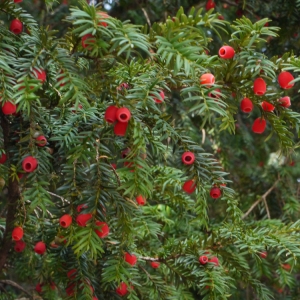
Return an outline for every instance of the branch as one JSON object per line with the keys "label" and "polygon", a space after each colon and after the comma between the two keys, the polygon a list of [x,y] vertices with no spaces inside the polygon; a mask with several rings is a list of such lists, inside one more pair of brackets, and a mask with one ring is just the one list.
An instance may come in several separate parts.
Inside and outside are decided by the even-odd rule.
{"label": "branch", "polygon": [[151,26],[151,22],[147,12],[145,8],[141,8],[141,9],[143,12],[149,26],[150,28]]}
{"label": "branch", "polygon": [[15,282],[10,280],[0,280],[0,284],[1,283],[13,286],[14,287],[17,289],[21,290],[22,291],[26,294],[32,299],[32,295],[21,286]]}
{"label": "branch", "polygon": [[[12,240],[11,235],[14,225],[13,223],[15,218],[17,211],[18,202],[20,198],[20,193],[18,181],[13,178],[12,176],[8,176],[8,182],[7,189],[8,187],[7,200],[7,205],[6,224],[2,244],[0,248],[0,271],[2,270],[5,264],[10,250],[12,246]],[[10,155],[8,150],[9,146],[10,139],[9,134],[10,132],[9,123],[4,115],[2,113],[1,118],[1,125],[3,134],[4,142],[4,148],[9,160]]]}
{"label": "branch", "polygon": [[272,186],[262,195],[260,199],[259,199],[255,202],[252,205],[249,209],[242,217],[242,219],[245,219],[258,204],[262,201],[264,201],[265,202],[268,218],[270,218],[270,213],[267,205],[266,204],[266,198],[273,190],[276,186],[280,179],[279,177]]}

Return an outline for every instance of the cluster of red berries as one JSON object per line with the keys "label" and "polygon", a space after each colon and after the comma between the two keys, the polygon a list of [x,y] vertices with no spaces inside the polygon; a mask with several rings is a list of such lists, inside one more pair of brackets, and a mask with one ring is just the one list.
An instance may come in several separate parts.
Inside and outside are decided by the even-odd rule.
{"label": "cluster of red berries", "polygon": [[114,128],[114,133],[119,136],[125,136],[128,124],[128,123],[131,117],[131,113],[129,109],[125,107],[119,108],[113,105],[107,108],[105,112],[104,118],[107,122],[112,124],[115,123]]}
{"label": "cluster of red berries", "polygon": [[207,255],[204,255],[200,256],[198,260],[199,260],[200,264],[204,265],[208,263],[214,263],[215,266],[219,266],[219,261],[217,257],[215,256],[214,256],[209,259]]}
{"label": "cluster of red berries", "polygon": [[[183,153],[181,159],[182,157],[182,162],[186,165],[192,165],[195,161],[195,157],[194,153],[188,151]],[[182,188],[186,193],[191,194],[196,190],[196,184],[194,180],[188,180],[183,184]],[[215,186],[210,190],[210,196],[214,199],[216,199],[220,197],[221,195],[221,189]]]}

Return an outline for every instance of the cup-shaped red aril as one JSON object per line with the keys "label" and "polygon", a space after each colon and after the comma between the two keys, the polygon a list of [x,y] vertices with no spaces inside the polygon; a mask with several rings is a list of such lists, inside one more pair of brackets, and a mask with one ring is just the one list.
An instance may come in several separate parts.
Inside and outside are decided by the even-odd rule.
{"label": "cup-shaped red aril", "polygon": [[254,122],[252,126],[252,131],[255,133],[262,134],[264,131],[266,127],[266,120],[261,118],[257,118]]}
{"label": "cup-shaped red aril", "polygon": [[45,82],[47,77],[46,72],[45,70],[41,69],[39,70],[34,68],[33,71],[35,77],[43,83]]}
{"label": "cup-shaped red aril", "polygon": [[265,251],[263,252],[262,252],[259,254],[261,258],[265,259],[267,256],[267,252]]}
{"label": "cup-shaped red aril", "polygon": [[[103,12],[97,12],[98,16],[99,16],[98,19],[100,20],[104,19],[109,18],[109,15],[107,13]],[[107,27],[109,25],[105,22],[102,21],[98,23],[98,27],[99,26]]]}
{"label": "cup-shaped red aril", "polygon": [[37,167],[38,163],[38,160],[35,158],[31,156],[29,156],[25,158],[22,163],[22,167],[24,171],[30,173],[28,172],[33,172]]}
{"label": "cup-shaped red aril", "polygon": [[5,153],[1,153],[3,154],[0,154],[0,164],[4,164],[5,163],[7,159],[7,155]]}
{"label": "cup-shaped red aril", "polygon": [[128,124],[128,122],[117,122],[114,127],[114,131],[115,135],[120,136],[125,136],[127,130]]}
{"label": "cup-shaped red aril", "polygon": [[95,41],[95,37],[91,34],[88,34],[84,35],[81,39],[82,46],[83,48],[87,48],[87,50],[91,50],[92,48],[91,44],[94,44],[96,40]]}
{"label": "cup-shaped red aril", "polygon": [[36,138],[37,146],[42,147],[43,147],[47,144],[47,140],[46,137],[41,135],[42,136],[39,136]]}
{"label": "cup-shaped red aril", "polygon": [[156,269],[159,268],[160,264],[161,263],[153,261],[150,263],[152,268]]}
{"label": "cup-shaped red aril", "polygon": [[290,107],[291,106],[291,102],[290,97],[286,96],[284,97],[283,97],[278,100],[279,104],[280,105],[286,108]]}
{"label": "cup-shaped red aril", "polygon": [[109,233],[109,227],[107,223],[99,221],[96,221],[95,225],[99,227],[99,229],[95,229],[95,233],[101,238],[102,238],[106,237]]}
{"label": "cup-shaped red aril", "polygon": [[86,208],[87,208],[89,207],[85,204],[81,204],[77,206],[77,212],[80,213],[81,211],[82,210]]}
{"label": "cup-shaped red aril", "polygon": [[131,113],[129,109],[125,107],[121,107],[123,108],[119,108],[116,113],[116,117],[119,122],[127,122],[129,121],[131,117]]}
{"label": "cup-shaped red aril", "polygon": [[116,288],[116,293],[121,296],[125,296],[126,295],[128,291],[128,287],[126,283],[125,282],[121,282],[117,289]]}
{"label": "cup-shaped red aril", "polygon": [[43,285],[42,283],[38,283],[35,288],[35,289],[38,293],[42,293],[42,289]]}
{"label": "cup-shaped red aril", "polygon": [[214,199],[216,199],[220,197],[221,195],[221,190],[219,188],[215,187],[213,187],[210,191],[210,196]]}
{"label": "cup-shaped red aril", "polygon": [[189,194],[191,194],[195,191],[196,187],[196,182],[195,184],[194,180],[190,180],[186,181],[183,185],[183,187],[182,187],[185,192]]}
{"label": "cup-shaped red aril", "polygon": [[59,221],[60,225],[61,226],[65,228],[69,227],[72,223],[72,216],[68,215],[70,214],[66,214],[62,216]]}
{"label": "cup-shaped red aril", "polygon": [[286,71],[282,72],[281,72],[278,77],[278,82],[281,88],[285,89],[289,89],[293,87],[294,85],[294,83],[291,83],[292,79],[293,81],[294,79],[293,75],[289,72],[284,72]]}
{"label": "cup-shaped red aril", "polygon": [[267,101],[263,101],[261,104],[263,110],[267,112],[273,112],[275,108],[275,106],[268,102]]}
{"label": "cup-shaped red aril", "polygon": [[219,266],[219,261],[217,257],[212,257],[212,258],[208,260],[208,262],[213,263],[216,265],[214,266]]}
{"label": "cup-shaped red aril", "polygon": [[132,266],[136,264],[137,260],[137,257],[133,254],[129,254],[131,253],[126,252],[124,256],[125,261],[131,265],[132,265]]}
{"label": "cup-shaped red aril", "polygon": [[112,105],[113,106],[109,106],[106,110],[105,112],[104,119],[109,123],[113,123],[115,122],[117,118],[116,114],[118,110],[118,108],[117,107]]}
{"label": "cup-shaped red aril", "polygon": [[18,252],[23,252],[26,246],[26,243],[24,241],[20,240],[18,241],[16,241],[14,248],[15,251]]}
{"label": "cup-shaped red aril", "polygon": [[164,100],[165,96],[164,91],[160,91],[159,96],[160,94],[160,98],[154,98],[154,101],[157,103],[162,103]]}
{"label": "cup-shaped red aril", "polygon": [[220,96],[221,90],[218,88],[213,91],[215,92],[210,92],[209,91],[208,96],[212,98],[218,99],[222,96]]}
{"label": "cup-shaped red aril", "polygon": [[20,3],[24,0],[14,0],[14,3]]}
{"label": "cup-shaped red aril", "polygon": [[77,216],[76,221],[78,225],[82,227],[86,226],[87,222],[92,218],[92,214],[90,213],[86,213],[88,214],[81,214]]}
{"label": "cup-shaped red aril", "polygon": [[266,90],[266,83],[263,78],[257,78],[254,82],[253,88],[254,94],[260,96],[265,94]]}
{"label": "cup-shaped red aril", "polygon": [[206,74],[201,75],[200,80],[200,84],[207,85],[207,87],[209,87],[215,83],[215,79],[214,75],[209,73],[204,73]]}
{"label": "cup-shaped red aril", "polygon": [[75,279],[76,277],[77,269],[71,269],[71,270],[67,272],[67,277],[70,279]]}
{"label": "cup-shaped red aril", "polygon": [[203,255],[199,257],[199,260],[200,264],[204,265],[205,264],[208,262],[208,257],[205,255]]}
{"label": "cup-shaped red aril", "polygon": [[142,206],[145,205],[146,201],[146,198],[141,195],[140,195],[136,197],[136,202],[137,200],[138,205]]}
{"label": "cup-shaped red aril", "polygon": [[216,5],[214,1],[212,0],[208,0],[206,4],[206,6],[205,6],[207,11],[213,8],[215,8]]}
{"label": "cup-shaped red aril", "polygon": [[9,28],[11,32],[12,32],[17,35],[18,34],[22,33],[23,29],[23,25],[21,21],[17,19],[15,19],[11,21],[10,28]]}
{"label": "cup-shaped red aril", "polygon": [[41,255],[44,254],[46,250],[46,246],[44,242],[40,242],[36,243],[36,244],[34,248],[34,250],[37,254]]}
{"label": "cup-shaped red aril", "polygon": [[121,153],[121,156],[123,159],[126,158],[129,153],[130,153],[131,149],[129,148],[124,149]]}
{"label": "cup-shaped red aril", "polygon": [[23,228],[21,227],[15,227],[12,232],[12,238],[14,241],[18,241],[22,239],[23,237]]}
{"label": "cup-shaped red aril", "polygon": [[235,53],[234,49],[230,46],[224,46],[219,49],[219,56],[224,59],[230,59],[234,57]]}
{"label": "cup-shaped red aril", "polygon": [[194,163],[195,159],[195,157],[194,153],[190,152],[184,152],[182,155],[182,162],[187,165],[190,165]]}
{"label": "cup-shaped red aril", "polygon": [[76,284],[74,283],[72,283],[68,285],[66,289],[66,292],[68,296],[74,296],[75,292]]}
{"label": "cup-shaped red aril", "polygon": [[4,103],[2,107],[2,110],[3,114],[7,115],[14,114],[16,112],[17,106],[14,104],[8,101]]}
{"label": "cup-shaped red aril", "polygon": [[253,109],[253,105],[252,101],[248,98],[243,98],[241,102],[240,107],[243,112],[248,113],[252,111]]}

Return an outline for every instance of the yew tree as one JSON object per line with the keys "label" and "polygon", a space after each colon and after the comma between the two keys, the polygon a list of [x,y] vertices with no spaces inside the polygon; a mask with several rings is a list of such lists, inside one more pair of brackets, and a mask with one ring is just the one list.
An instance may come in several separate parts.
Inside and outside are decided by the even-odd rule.
{"label": "yew tree", "polygon": [[[40,22],[24,8],[28,4],[5,0],[0,3],[0,120],[0,300],[17,299],[23,296],[27,299],[168,299],[297,299],[300,289],[298,281],[300,251],[299,194],[299,159],[297,154],[300,120],[297,103],[300,60],[293,52],[268,53],[270,43],[280,39],[280,28],[272,25],[271,19],[253,20],[252,16],[243,16],[231,21],[206,4],[187,10],[181,7],[175,15],[167,15],[162,21],[152,22],[144,8],[147,24],[139,25],[112,17],[100,6],[81,1],[67,10],[59,32]],[[46,1],[43,5],[51,19],[52,1]]]}

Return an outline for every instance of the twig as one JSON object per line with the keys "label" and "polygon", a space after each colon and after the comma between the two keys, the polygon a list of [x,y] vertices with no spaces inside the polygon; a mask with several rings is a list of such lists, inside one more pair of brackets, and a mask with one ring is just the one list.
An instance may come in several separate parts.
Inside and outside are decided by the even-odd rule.
{"label": "twig", "polygon": [[268,218],[269,219],[271,219],[270,214],[270,213],[266,199],[266,197],[264,197],[263,200],[265,205]]}
{"label": "twig", "polygon": [[143,12],[149,26],[150,28],[151,26],[151,22],[147,12],[145,8],[141,8],[141,9]]}
{"label": "twig", "polygon": [[223,2],[228,4],[234,6],[238,7],[239,5],[237,3],[227,0],[223,0]]}
{"label": "twig", "polygon": [[32,299],[32,295],[21,286],[15,282],[10,280],[0,280],[0,284],[1,283],[5,284],[10,285],[22,291],[26,294]]}
{"label": "twig", "polygon": [[145,257],[139,256],[139,259],[143,259],[142,260],[155,262],[156,261],[160,261],[160,259],[159,258]]}
{"label": "twig", "polygon": [[69,201],[61,196],[60,196],[49,191],[47,191],[49,194],[55,197],[60,198],[63,202],[67,201],[65,202],[69,203]]}
{"label": "twig", "polygon": [[202,144],[204,144],[206,137],[206,133],[205,129],[202,128]]}
{"label": "twig", "polygon": [[[262,201],[266,201],[266,198],[272,191],[276,186],[280,179],[279,177],[272,186],[272,187],[268,188],[270,189],[268,190],[255,202],[254,202],[247,212],[242,216],[242,219],[245,219],[258,204]],[[270,214],[267,204],[266,207],[266,208],[269,219],[270,218]],[[264,203],[266,204],[266,202]]]}

